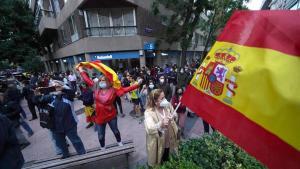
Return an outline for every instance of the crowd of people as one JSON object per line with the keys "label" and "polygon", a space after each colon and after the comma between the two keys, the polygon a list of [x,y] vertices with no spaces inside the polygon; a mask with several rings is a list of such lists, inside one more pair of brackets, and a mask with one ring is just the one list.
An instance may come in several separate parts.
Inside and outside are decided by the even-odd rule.
{"label": "crowd of people", "polygon": [[[98,135],[99,142],[101,149],[105,149],[105,134],[106,124],[108,124],[114,134],[119,146],[122,146],[121,135],[117,123],[117,113],[123,118],[125,115],[122,108],[121,96],[125,95],[125,98],[132,103],[133,107],[130,113],[134,118],[143,117],[146,131],[147,142],[148,162],[149,166],[155,166],[168,159],[169,153],[177,152],[178,140],[185,137],[184,133],[185,119],[187,114],[193,118],[193,115],[180,101],[184,91],[200,62],[193,62],[193,64],[178,68],[176,64],[171,65],[167,64],[163,67],[158,66],[135,68],[123,71],[117,71],[118,78],[120,79],[122,86],[118,89],[113,87],[113,82],[107,77],[96,72],[87,71],[83,66],[79,66],[76,72],[68,71],[64,73],[60,73],[40,74],[36,73],[31,75],[30,79],[22,81],[22,92],[18,89],[13,81],[13,77],[8,77],[8,83],[7,88],[4,93],[0,93],[1,114],[0,122],[9,119],[11,128],[7,127],[7,131],[13,129],[16,131],[9,133],[17,135],[9,144],[15,144],[17,139],[18,146],[13,149],[20,149],[24,148],[30,144],[20,129],[21,127],[27,131],[29,137],[35,134],[27,122],[26,114],[19,102],[24,98],[27,102],[32,118],[29,120],[34,120],[38,119],[37,110],[39,114],[40,122],[42,127],[49,129],[49,136],[53,143],[57,155],[62,155],[62,159],[70,156],[68,149],[67,136],[78,154],[85,154],[86,151],[81,139],[77,132],[77,127],[78,119],[74,110],[74,97],[82,100],[88,128],[94,125]],[[0,131],[0,143],[8,141],[8,136],[6,131]],[[5,147],[0,147],[0,154],[5,153]],[[20,162],[24,162],[22,154],[18,158]],[[0,169],[3,164],[0,158]],[[206,129],[208,124],[204,122]]]}

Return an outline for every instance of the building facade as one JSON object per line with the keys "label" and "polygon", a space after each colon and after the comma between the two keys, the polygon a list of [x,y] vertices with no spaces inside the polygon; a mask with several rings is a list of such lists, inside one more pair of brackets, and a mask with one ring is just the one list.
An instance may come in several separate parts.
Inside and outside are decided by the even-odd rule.
{"label": "building facade", "polygon": [[[101,61],[117,70],[146,65],[163,65],[167,63],[175,63],[179,64],[181,54],[179,44],[176,43],[171,46],[163,43],[158,46],[156,43],[157,37],[163,33],[164,26],[159,18],[151,14],[151,8],[152,0],[54,0],[31,0],[31,7],[35,15],[35,20],[44,48],[41,55],[43,55],[42,59],[45,65],[46,71],[61,71],[72,70],[76,64],[82,61],[88,61],[101,60]],[[192,46],[187,53],[187,62],[200,57],[203,50],[203,44],[200,33],[195,33],[193,39]]]}
{"label": "building facade", "polygon": [[263,4],[262,9],[268,9],[273,10],[277,9],[286,10],[299,10],[300,8],[300,0],[265,0]]}

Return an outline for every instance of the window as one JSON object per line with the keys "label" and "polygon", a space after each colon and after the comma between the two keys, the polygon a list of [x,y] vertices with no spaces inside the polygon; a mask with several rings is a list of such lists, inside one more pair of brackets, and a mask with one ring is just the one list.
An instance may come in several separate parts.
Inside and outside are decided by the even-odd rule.
{"label": "window", "polygon": [[98,27],[101,25],[99,25],[98,14],[97,10],[90,10],[88,13],[89,26],[90,28],[88,34],[91,36],[99,36],[99,31]]}
{"label": "window", "polygon": [[87,31],[89,32],[87,32],[89,36],[126,36],[135,35],[136,33],[136,29],[135,12],[133,8],[115,8],[111,9],[105,8],[106,9],[89,10],[85,12],[87,15],[86,20]]}
{"label": "window", "polygon": [[98,13],[98,18],[101,29],[99,29],[99,32],[100,36],[111,36],[112,33],[110,27],[109,29],[110,25],[110,14],[108,9],[100,9]]}
{"label": "window", "polygon": [[119,36],[124,36],[125,34],[123,26],[124,26],[122,12],[122,10],[115,8],[116,9],[112,9],[111,14],[113,25],[114,29],[113,30],[114,35]]}
{"label": "window", "polygon": [[[137,25],[135,23],[134,10],[133,10],[129,8],[125,8],[123,11],[123,14],[124,26],[133,26]],[[133,35],[137,32],[136,31],[135,27],[126,27],[125,30],[125,34],[128,35]]]}
{"label": "window", "polygon": [[63,24],[60,29],[62,43],[61,46],[65,46],[63,45],[67,44],[67,38],[66,34],[65,27]]}
{"label": "window", "polygon": [[72,41],[73,42],[79,39],[79,38],[76,25],[75,22],[75,18],[73,14],[68,20],[70,28],[71,39]]}

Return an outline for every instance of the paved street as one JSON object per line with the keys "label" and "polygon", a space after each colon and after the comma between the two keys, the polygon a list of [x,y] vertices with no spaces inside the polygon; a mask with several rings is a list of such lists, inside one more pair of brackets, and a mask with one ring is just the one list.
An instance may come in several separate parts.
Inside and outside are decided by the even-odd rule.
{"label": "paved street", "polygon": [[[126,100],[122,99],[122,103],[123,109],[126,115],[124,118],[118,117],[118,126],[121,133],[122,140],[127,140],[132,139],[134,142],[136,148],[134,153],[130,155],[129,160],[130,168],[135,168],[137,164],[142,165],[146,164],[147,159],[146,148],[146,136],[144,127],[144,123],[139,123],[140,119],[135,119],[130,116],[129,113],[132,109],[132,104]],[[50,139],[49,132],[47,129],[44,129],[39,126],[39,120],[29,122],[35,133],[32,137],[28,138],[31,143],[31,145],[27,147],[22,151],[25,159],[28,163],[28,161],[43,159],[55,156],[55,152],[53,143]],[[90,149],[92,148],[99,147],[98,137],[93,127],[86,129],[85,126],[87,125],[84,114],[80,113],[82,110],[83,106],[81,101],[75,100],[75,110],[77,111],[79,120],[78,127],[78,132],[83,142],[86,149]],[[201,119],[197,118],[187,118],[186,128],[186,132],[188,137],[199,137],[203,132],[203,127]],[[107,126],[106,137],[106,145],[116,142],[115,138],[110,128]],[[22,101],[22,105],[29,116],[28,119],[31,118],[26,102]],[[72,145],[69,148],[71,153],[75,151]],[[26,131],[24,135],[27,135]]]}

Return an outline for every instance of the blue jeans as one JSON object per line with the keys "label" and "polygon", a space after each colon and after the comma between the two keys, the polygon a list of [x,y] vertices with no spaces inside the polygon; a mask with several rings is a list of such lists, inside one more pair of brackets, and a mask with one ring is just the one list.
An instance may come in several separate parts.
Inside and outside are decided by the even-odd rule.
{"label": "blue jeans", "polygon": [[27,116],[23,108],[19,105],[18,105],[20,109],[21,113],[21,114],[25,120],[26,118],[27,120]]}
{"label": "blue jeans", "polygon": [[75,127],[64,133],[53,132],[53,137],[55,140],[56,145],[62,150],[62,153],[63,157],[67,157],[69,156],[69,152],[66,140],[66,136],[68,137],[75,149],[78,155],[85,154],[86,152],[86,151],[83,144],[81,139],[78,135],[77,130],[77,126],[75,126]]}
{"label": "blue jeans", "polygon": [[28,135],[33,135],[34,132],[33,131],[29,124],[24,120],[22,116],[21,117],[19,120],[21,126],[27,131]]}
{"label": "blue jeans", "polygon": [[[115,118],[108,122],[109,125],[116,138],[117,142],[121,142],[121,138],[120,133],[118,129],[117,122],[117,117],[115,117]],[[104,147],[105,145],[105,135],[106,125],[107,123],[103,123],[105,124],[98,125],[97,129],[98,131],[98,137],[101,147]]]}

